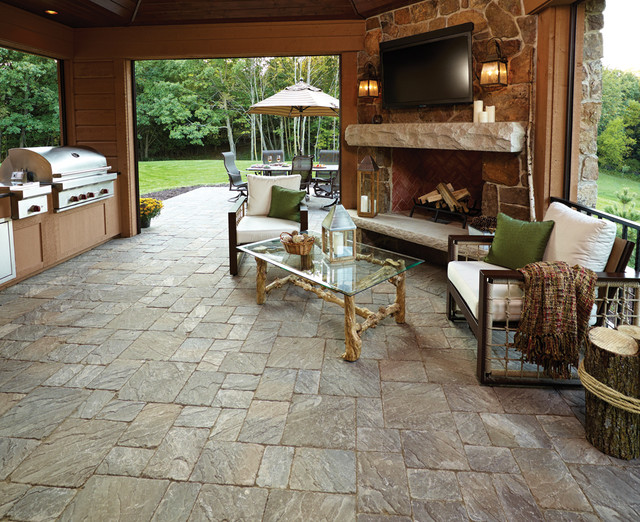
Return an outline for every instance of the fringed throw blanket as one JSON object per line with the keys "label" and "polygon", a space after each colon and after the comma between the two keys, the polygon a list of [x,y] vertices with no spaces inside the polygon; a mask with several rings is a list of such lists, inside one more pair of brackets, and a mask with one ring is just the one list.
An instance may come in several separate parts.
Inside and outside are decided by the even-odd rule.
{"label": "fringed throw blanket", "polygon": [[580,346],[586,338],[589,320],[595,299],[595,284],[598,276],[592,271],[577,265],[572,268],[565,262],[536,262],[519,269],[525,278],[523,308],[520,323],[514,339],[515,347],[523,353],[526,361],[540,365],[553,378],[570,378],[570,366],[578,366]]}

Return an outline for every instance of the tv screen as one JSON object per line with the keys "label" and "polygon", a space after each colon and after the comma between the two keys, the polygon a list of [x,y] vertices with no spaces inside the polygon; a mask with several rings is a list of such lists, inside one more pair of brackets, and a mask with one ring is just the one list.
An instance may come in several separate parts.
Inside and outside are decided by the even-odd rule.
{"label": "tv screen", "polygon": [[472,39],[473,23],[466,23],[448,28],[380,43],[380,53],[382,76],[382,87],[383,107],[388,108],[402,108],[459,103],[469,103],[473,101],[472,58]]}

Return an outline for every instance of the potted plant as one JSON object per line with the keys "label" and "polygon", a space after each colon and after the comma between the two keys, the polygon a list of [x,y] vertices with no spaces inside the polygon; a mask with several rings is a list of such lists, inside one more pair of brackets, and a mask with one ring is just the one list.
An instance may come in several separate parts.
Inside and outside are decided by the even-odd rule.
{"label": "potted plant", "polygon": [[151,218],[155,217],[159,215],[163,207],[162,201],[152,198],[140,198],[140,214],[141,228],[146,228],[150,226]]}

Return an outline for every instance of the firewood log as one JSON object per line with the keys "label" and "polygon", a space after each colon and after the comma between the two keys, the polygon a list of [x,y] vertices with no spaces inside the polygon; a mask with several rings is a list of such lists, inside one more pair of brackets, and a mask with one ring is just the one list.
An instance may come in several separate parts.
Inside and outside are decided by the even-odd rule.
{"label": "firewood log", "polygon": [[[589,331],[589,341],[585,350],[584,370],[599,382],[628,397],[636,399],[640,398],[640,358],[638,352],[638,342],[629,335],[609,328],[597,327]],[[631,412],[613,405],[597,396],[592,391],[586,390],[585,398],[586,404],[586,418],[585,429],[587,440],[595,447],[607,455],[623,459],[632,459],[640,457],[640,414]],[[587,386],[587,380],[582,376],[583,383]]]}
{"label": "firewood log", "polygon": [[451,190],[443,183],[439,183],[436,188],[441,194],[443,199],[449,208],[453,211],[461,211],[462,209],[460,205],[456,199],[453,195]]}

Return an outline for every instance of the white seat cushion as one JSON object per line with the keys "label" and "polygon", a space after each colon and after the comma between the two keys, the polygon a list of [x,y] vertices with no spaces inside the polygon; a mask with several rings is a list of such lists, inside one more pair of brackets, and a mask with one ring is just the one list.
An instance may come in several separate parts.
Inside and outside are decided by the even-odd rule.
{"label": "white seat cushion", "polygon": [[247,216],[268,216],[271,204],[271,197],[272,187],[275,185],[293,190],[300,190],[301,175],[266,176],[247,174],[248,190]]}
{"label": "white seat cushion", "polygon": [[555,222],[542,261],[566,261],[570,266],[579,265],[597,272],[603,271],[610,255],[617,232],[615,223],[583,214],[559,202],[552,202],[544,216],[545,221],[551,220]]}
{"label": "white seat cushion", "polygon": [[[458,291],[469,307],[474,316],[478,319],[479,291],[479,270],[508,270],[503,267],[487,263],[483,261],[453,261],[448,263],[447,272],[448,278]],[[490,308],[494,321],[506,321],[508,309],[510,321],[519,320],[522,308],[523,290],[516,284],[489,284]]]}
{"label": "white seat cushion", "polygon": [[247,215],[238,223],[237,230],[237,244],[244,244],[278,237],[283,232],[290,232],[300,229],[300,223],[293,221],[263,216],[253,216]]}

